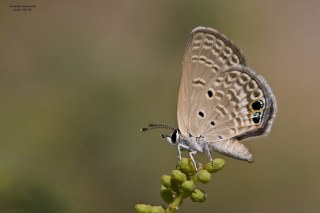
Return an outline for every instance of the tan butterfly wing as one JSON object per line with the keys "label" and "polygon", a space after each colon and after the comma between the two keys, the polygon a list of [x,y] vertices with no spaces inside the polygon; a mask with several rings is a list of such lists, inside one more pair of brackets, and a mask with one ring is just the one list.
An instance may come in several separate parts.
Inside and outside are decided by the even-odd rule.
{"label": "tan butterfly wing", "polygon": [[[219,74],[215,81],[208,81],[208,85],[201,92],[199,96],[199,101],[195,103],[195,107],[199,111],[192,111],[190,118],[198,126],[198,130],[205,141],[212,142],[225,140],[235,138],[239,140],[250,137],[262,135],[269,132],[275,115],[275,100],[272,91],[264,79],[248,67],[233,67]],[[199,116],[199,112],[203,112],[205,116]]]}
{"label": "tan butterfly wing", "polygon": [[200,136],[199,127],[198,125],[194,125],[195,120],[191,120],[191,113],[196,110],[195,107],[201,97],[199,95],[204,88],[203,87],[208,83],[207,80],[214,81],[220,73],[235,65],[246,65],[244,56],[241,52],[226,36],[211,28],[197,27],[192,31],[185,51],[182,67],[182,74],[180,84],[178,99],[178,123],[181,133],[186,136],[190,134],[194,136]]}
{"label": "tan butterfly wing", "polygon": [[[270,88],[264,79],[246,65],[245,58],[239,49],[224,35],[211,28],[198,27],[192,31],[190,38],[187,44],[183,62],[183,68],[179,91],[178,104],[178,123],[180,131],[184,137],[201,137],[208,142],[216,142],[216,145],[221,144],[221,141],[235,141],[250,137],[261,135],[269,132],[277,109],[274,96]],[[226,153],[232,151],[224,150]]]}

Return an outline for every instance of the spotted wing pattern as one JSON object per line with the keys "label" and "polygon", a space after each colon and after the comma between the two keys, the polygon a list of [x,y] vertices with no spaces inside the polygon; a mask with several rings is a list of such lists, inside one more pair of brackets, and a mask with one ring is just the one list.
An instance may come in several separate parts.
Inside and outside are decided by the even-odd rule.
{"label": "spotted wing pattern", "polygon": [[211,28],[199,27],[192,31],[185,53],[178,100],[178,123],[180,131],[184,137],[200,137],[207,141],[210,146],[220,152],[239,158],[251,158],[250,154],[245,146],[237,141],[250,137],[262,135],[270,131],[277,110],[274,96],[266,81],[253,70],[247,66],[243,55],[239,49],[224,35]]}
{"label": "spotted wing pattern", "polygon": [[180,131],[186,135],[190,134],[196,136],[198,132],[198,127],[191,125],[193,122],[190,117],[192,111],[195,111],[196,103],[198,103],[201,97],[199,95],[207,83],[207,79],[214,81],[222,72],[235,65],[245,66],[246,64],[244,56],[241,52],[226,36],[211,28],[197,27],[191,33],[185,52],[183,63],[183,68],[178,99],[178,122]]}

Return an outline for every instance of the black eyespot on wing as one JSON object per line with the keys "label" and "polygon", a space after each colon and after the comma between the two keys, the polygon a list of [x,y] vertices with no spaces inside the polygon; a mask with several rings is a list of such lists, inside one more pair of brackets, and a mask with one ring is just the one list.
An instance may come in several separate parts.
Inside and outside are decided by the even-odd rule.
{"label": "black eyespot on wing", "polygon": [[203,118],[204,116],[204,112],[203,111],[199,111],[198,114],[199,116]]}
{"label": "black eyespot on wing", "polygon": [[212,98],[213,96],[213,92],[210,90],[208,90],[207,94],[209,98]]}
{"label": "black eyespot on wing", "polygon": [[216,124],[214,123],[216,122],[212,121],[209,123],[213,126]]}
{"label": "black eyespot on wing", "polygon": [[258,124],[260,122],[261,118],[261,112],[256,112],[252,115],[252,119],[253,123]]}
{"label": "black eyespot on wing", "polygon": [[252,102],[252,106],[251,104],[253,110],[259,110],[263,108],[264,106],[264,102],[262,100],[258,100],[253,103]]}

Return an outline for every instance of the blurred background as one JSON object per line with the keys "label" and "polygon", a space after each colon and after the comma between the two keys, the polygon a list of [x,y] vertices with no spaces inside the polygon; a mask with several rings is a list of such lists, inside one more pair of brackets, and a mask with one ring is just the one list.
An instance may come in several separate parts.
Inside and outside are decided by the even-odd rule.
{"label": "blurred background", "polygon": [[[317,109],[319,105],[320,1],[251,1],[247,0],[237,1],[185,1],[181,0],[171,1],[126,0],[118,1],[59,1],[5,0],[1,2],[0,21],[0,212],[7,213],[41,212],[70,213],[105,212],[135,212],[134,205],[139,202],[154,205],[165,205],[160,196],[160,176],[171,172],[176,166],[177,150],[162,140],[158,135],[164,131],[142,133],[138,130],[151,122],[162,123],[177,127],[176,106],[183,52],[190,32],[195,26],[208,26],[218,29],[234,41],[244,52],[249,65],[266,78],[277,98],[279,110],[273,129],[269,136],[247,142],[255,158],[255,163],[250,164],[216,154],[213,157],[223,157],[227,163],[224,169],[215,175],[209,184],[201,186],[208,194],[207,202],[200,204],[186,200],[179,212],[319,212],[320,170],[319,113]],[[15,4],[27,4],[37,6],[28,12],[18,12],[9,7]],[[198,162],[208,162],[206,156],[197,155]]]}

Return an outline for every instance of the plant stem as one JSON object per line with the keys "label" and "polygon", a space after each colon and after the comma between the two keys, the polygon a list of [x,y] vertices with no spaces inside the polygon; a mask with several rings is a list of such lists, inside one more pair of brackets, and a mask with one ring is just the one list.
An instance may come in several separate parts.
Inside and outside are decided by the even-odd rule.
{"label": "plant stem", "polygon": [[183,201],[183,199],[184,199],[189,195],[186,195],[186,194],[182,192],[178,194],[179,195],[175,197],[173,201],[168,207],[165,212],[166,213],[175,213],[179,208]]}

